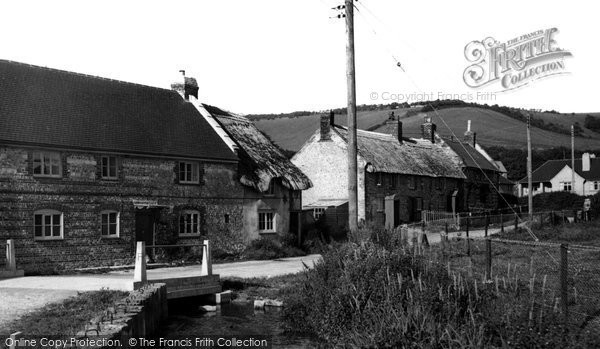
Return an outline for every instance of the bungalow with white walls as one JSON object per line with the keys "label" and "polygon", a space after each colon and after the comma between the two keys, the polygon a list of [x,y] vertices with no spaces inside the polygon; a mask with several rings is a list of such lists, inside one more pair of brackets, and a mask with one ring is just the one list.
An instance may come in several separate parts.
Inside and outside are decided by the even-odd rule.
{"label": "bungalow with white walls", "polygon": [[[532,172],[532,179],[533,195],[548,192],[554,192],[563,191],[572,192],[578,195],[585,196],[593,195],[600,191],[600,159],[596,158],[595,154],[584,153],[580,159],[575,159],[575,167],[574,182],[570,159],[558,160],[549,160]],[[526,177],[518,181],[518,194],[522,197],[528,195],[528,178]]]}

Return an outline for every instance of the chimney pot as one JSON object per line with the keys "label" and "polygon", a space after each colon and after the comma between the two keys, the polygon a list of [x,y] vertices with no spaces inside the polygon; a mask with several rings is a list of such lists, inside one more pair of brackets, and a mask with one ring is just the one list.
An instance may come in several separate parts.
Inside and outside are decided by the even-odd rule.
{"label": "chimney pot", "polygon": [[422,134],[422,138],[426,139],[431,141],[431,143],[435,143],[435,135],[437,126],[433,123],[430,117],[426,117],[424,122],[421,126]]}
{"label": "chimney pot", "polygon": [[587,172],[588,170],[589,172],[591,167],[591,163],[590,159],[592,158],[590,153],[587,153],[587,152],[582,155],[582,171]]}
{"label": "chimney pot", "polygon": [[331,139],[330,130],[331,132],[332,121],[333,115],[332,117],[333,112],[332,111],[329,115],[325,114],[322,115],[320,119],[320,140],[322,141],[329,140]]}
{"label": "chimney pot", "polygon": [[185,77],[185,70],[179,70],[182,75],[178,81],[171,84],[171,89],[179,93],[185,100],[189,100],[189,96],[193,96],[198,98],[198,92],[199,88],[196,79],[192,77]]}
{"label": "chimney pot", "polygon": [[475,139],[474,134],[471,130],[471,120],[468,120],[467,127],[467,129],[464,134],[464,141],[475,146]]}
{"label": "chimney pot", "polygon": [[403,142],[402,137],[403,139],[403,126],[401,121],[399,120],[398,119],[397,128],[397,138],[400,144],[404,143]]}

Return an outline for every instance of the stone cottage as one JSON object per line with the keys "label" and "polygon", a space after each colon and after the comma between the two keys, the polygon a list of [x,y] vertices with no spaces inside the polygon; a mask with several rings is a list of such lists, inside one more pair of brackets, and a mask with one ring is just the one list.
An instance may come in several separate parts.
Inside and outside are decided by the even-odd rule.
{"label": "stone cottage", "polygon": [[[358,218],[368,224],[384,227],[395,227],[403,223],[421,221],[421,210],[451,211],[456,208],[458,191],[465,177],[460,168],[460,160],[454,152],[441,141],[431,124],[424,126],[424,137],[420,139],[402,137],[402,124],[398,122],[394,135],[357,130],[358,162]],[[291,160],[312,180],[313,187],[302,193],[303,207],[314,211],[315,215],[327,214],[333,201],[338,207],[347,201],[347,144],[348,132],[346,127],[335,125],[331,116],[322,116],[319,128]]]}
{"label": "stone cottage", "polygon": [[461,204],[464,211],[487,211],[499,208],[499,193],[500,189],[511,185],[509,181],[502,177],[502,171],[495,162],[477,142],[476,132],[471,131],[471,122],[469,119],[467,129],[462,140],[455,137],[445,138],[444,141],[460,158],[460,166],[466,178],[461,189],[463,202]]}
{"label": "stone cottage", "polygon": [[[233,150],[237,143],[226,139],[214,119],[202,114],[203,105],[197,102],[198,87],[195,79],[185,77],[169,90],[8,61],[0,60],[0,239],[15,239],[18,267],[30,273],[72,268],[130,263],[136,241],[145,241],[149,244],[192,244],[207,238],[224,248],[245,243],[257,235],[246,224],[250,219],[248,187],[239,172],[244,165]],[[290,182],[279,178],[267,184],[263,175],[259,189],[284,200],[278,183],[284,186]],[[279,222],[271,219],[268,212],[261,217],[259,204],[256,208],[253,226],[262,226],[273,231]]]}
{"label": "stone cottage", "polygon": [[217,121],[217,125],[213,124],[217,130],[221,128],[224,132],[217,132],[230,144],[240,160],[238,167],[239,180],[244,189],[243,216],[243,229],[246,237],[252,239],[268,236],[291,234],[299,236],[301,229],[302,200],[301,191],[309,188],[313,185],[306,175],[296,167],[270,139],[257,128],[254,123],[245,117],[233,114],[213,106],[203,104],[203,114],[208,113]]}

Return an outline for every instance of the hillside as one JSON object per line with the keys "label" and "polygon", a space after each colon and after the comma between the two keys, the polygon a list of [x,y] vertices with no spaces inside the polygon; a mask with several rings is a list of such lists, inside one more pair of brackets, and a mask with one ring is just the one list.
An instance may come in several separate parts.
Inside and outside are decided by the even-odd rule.
{"label": "hillside", "polygon": [[[467,120],[472,120],[472,130],[477,132],[477,141],[484,146],[500,146],[512,148],[524,148],[526,144],[526,126],[523,122],[492,110],[475,107],[457,107],[441,109],[437,113],[433,112],[427,113],[438,126],[438,132],[444,136],[450,136],[451,132],[448,128],[452,129],[457,136],[462,137],[467,128]],[[313,115],[290,118],[283,118],[256,121],[257,126],[283,148],[296,152],[319,126],[319,115]],[[570,147],[570,138],[568,134],[554,132],[532,127],[532,143],[534,148],[543,149],[562,146]],[[391,132],[385,123],[391,110],[365,111],[357,113],[357,121],[359,129],[368,129],[380,132]],[[533,117],[568,128],[572,122],[577,121],[583,128],[583,120],[586,114],[575,114],[535,113]],[[410,137],[420,137],[420,126],[423,121],[424,113],[403,117],[409,109],[396,109],[394,114],[402,116],[404,135]],[[587,129],[583,129],[583,137],[577,137],[575,142],[578,149],[600,149],[600,134]],[[346,125],[346,115],[337,115],[335,119],[337,124]],[[445,125],[437,115],[441,116],[449,127]]]}
{"label": "hillside", "polygon": [[[263,119],[254,121],[257,127],[264,132],[276,143],[284,149],[295,151],[299,150],[306,140],[319,128],[320,118],[320,114],[309,114],[311,115],[300,116],[289,118]],[[357,113],[357,124],[360,129],[372,129],[384,124],[392,110],[384,110],[382,111],[363,111]],[[346,115],[335,115],[335,123],[341,125],[347,125]],[[404,116],[410,108],[393,110],[396,115]]]}

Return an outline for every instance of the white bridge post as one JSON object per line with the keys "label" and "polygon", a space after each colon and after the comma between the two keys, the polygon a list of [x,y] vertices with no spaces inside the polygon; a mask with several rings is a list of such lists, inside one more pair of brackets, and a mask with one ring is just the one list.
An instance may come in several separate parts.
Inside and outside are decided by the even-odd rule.
{"label": "white bridge post", "polygon": [[7,269],[11,271],[15,271],[16,269],[16,262],[15,249],[14,240],[12,239],[8,239],[6,243],[6,253]]}
{"label": "white bridge post", "polygon": [[203,245],[202,267],[201,272],[201,276],[213,275],[212,274],[212,261],[210,249],[209,240],[204,240]]}
{"label": "white bridge post", "polygon": [[138,241],[137,244],[135,259],[134,282],[147,282],[146,265],[145,241]]}

